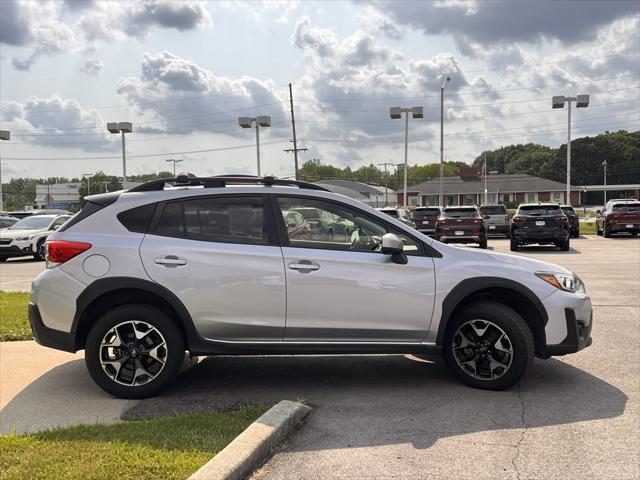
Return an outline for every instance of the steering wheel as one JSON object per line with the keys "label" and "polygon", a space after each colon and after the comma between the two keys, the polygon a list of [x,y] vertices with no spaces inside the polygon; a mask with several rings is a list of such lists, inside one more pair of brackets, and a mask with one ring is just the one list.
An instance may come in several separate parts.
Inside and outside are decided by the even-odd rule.
{"label": "steering wheel", "polygon": [[355,250],[374,251],[380,246],[381,242],[380,237],[365,235],[361,236],[361,230],[357,230],[355,235],[352,240],[351,245],[351,250]]}

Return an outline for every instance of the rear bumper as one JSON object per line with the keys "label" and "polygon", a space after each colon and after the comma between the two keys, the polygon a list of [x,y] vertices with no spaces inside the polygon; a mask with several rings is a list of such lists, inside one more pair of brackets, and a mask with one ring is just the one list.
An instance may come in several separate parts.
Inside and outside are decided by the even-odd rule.
{"label": "rear bumper", "polygon": [[58,330],[52,329],[44,325],[38,308],[36,304],[30,302],[28,306],[28,316],[34,340],[40,345],[73,353],[76,352],[75,343],[75,334]]}
{"label": "rear bumper", "polygon": [[[636,232],[640,232],[640,223],[632,222],[634,223],[619,223],[609,223],[605,224],[605,230],[611,233],[619,233],[626,232],[631,233]],[[627,225],[631,225],[630,227]]]}
{"label": "rear bumper", "polygon": [[510,228],[509,224],[497,224],[495,225],[489,224],[486,226],[487,232],[487,234],[491,235],[492,234],[496,234],[500,233],[501,234],[505,234],[509,233],[510,229]]}
{"label": "rear bumper", "polygon": [[568,228],[567,231],[559,230],[555,230],[546,232],[540,231],[536,231],[530,232],[518,230],[512,230],[511,234],[512,238],[516,240],[520,243],[560,242],[564,241],[569,233]]}
{"label": "rear bumper", "polygon": [[591,345],[592,341],[591,333],[593,322],[593,314],[591,313],[588,323],[577,319],[575,311],[570,308],[565,308],[565,318],[567,331],[567,335],[563,341],[559,344],[546,346],[548,356],[558,356],[577,352]]}
{"label": "rear bumper", "polygon": [[478,236],[440,236],[435,238],[444,243],[480,243],[482,237]]}

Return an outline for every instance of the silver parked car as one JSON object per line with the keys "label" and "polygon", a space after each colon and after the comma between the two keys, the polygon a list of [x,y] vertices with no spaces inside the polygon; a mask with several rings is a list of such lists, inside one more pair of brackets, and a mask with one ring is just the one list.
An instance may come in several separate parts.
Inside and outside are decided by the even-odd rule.
{"label": "silver parked car", "polygon": [[505,206],[500,204],[501,205],[483,205],[479,207],[480,213],[485,220],[485,223],[488,235],[505,235],[508,239],[510,236],[510,216]]}
{"label": "silver parked car", "polygon": [[[87,368],[95,382],[112,395],[131,398],[148,397],[168,386],[179,372],[186,351],[193,355],[246,354],[375,353],[442,353],[450,370],[463,382],[473,387],[498,390],[514,385],[530,367],[534,356],[542,358],[575,352],[591,345],[592,307],[584,286],[575,274],[558,265],[522,257],[453,247],[438,242],[386,214],[313,184],[265,177],[228,177],[196,178],[180,177],[147,183],[127,191],[88,197],[84,209],[49,237],[46,244],[48,268],[34,279],[28,313],[35,340],[43,345],[71,352],[84,349]],[[306,208],[318,209],[320,216],[350,227],[350,235],[328,235],[321,229],[310,228],[302,235],[285,221],[286,214]]]}

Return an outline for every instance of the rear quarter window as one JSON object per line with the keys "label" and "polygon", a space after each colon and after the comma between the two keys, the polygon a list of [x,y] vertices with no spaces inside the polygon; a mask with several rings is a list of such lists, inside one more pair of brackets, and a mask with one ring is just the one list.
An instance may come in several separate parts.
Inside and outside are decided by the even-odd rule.
{"label": "rear quarter window", "polygon": [[124,211],[117,215],[118,219],[126,229],[132,232],[142,233],[146,233],[156,208],[156,204],[152,203]]}

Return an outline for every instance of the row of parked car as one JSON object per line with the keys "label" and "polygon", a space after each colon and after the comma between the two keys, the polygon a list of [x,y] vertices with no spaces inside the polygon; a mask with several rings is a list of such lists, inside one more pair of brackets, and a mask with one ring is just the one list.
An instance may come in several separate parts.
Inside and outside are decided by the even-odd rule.
{"label": "row of parked car", "polygon": [[[532,244],[553,245],[567,252],[570,247],[570,238],[578,238],[580,234],[580,224],[578,215],[572,206],[549,203],[520,204],[515,214],[511,216],[504,205],[460,206],[450,206],[442,208],[438,206],[416,207],[409,216],[404,209],[386,208],[379,209],[410,226],[445,243],[477,243],[480,248],[486,248],[488,235],[504,235],[511,240],[510,250],[516,251],[522,246]],[[608,237],[615,233],[629,233],[636,236],[640,231],[640,201],[633,199],[613,199],[608,202],[602,210],[598,210],[597,225],[597,233]]]}
{"label": "row of parked car", "polygon": [[11,257],[33,256],[37,260],[45,260],[45,242],[48,236],[62,225],[71,217],[71,212],[64,210],[52,209],[24,212],[12,212],[8,214],[0,211],[0,263]]}

